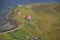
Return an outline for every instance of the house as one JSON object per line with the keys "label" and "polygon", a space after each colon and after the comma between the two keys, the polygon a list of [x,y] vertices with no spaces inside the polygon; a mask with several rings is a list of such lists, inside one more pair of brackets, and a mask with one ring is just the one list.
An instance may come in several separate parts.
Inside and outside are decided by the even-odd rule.
{"label": "house", "polygon": [[31,16],[26,16],[25,19],[30,20],[31,18]]}

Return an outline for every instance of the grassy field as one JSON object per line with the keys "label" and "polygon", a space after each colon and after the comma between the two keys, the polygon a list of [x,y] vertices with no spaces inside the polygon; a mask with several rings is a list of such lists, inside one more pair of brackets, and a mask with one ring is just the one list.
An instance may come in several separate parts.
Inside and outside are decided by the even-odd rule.
{"label": "grassy field", "polygon": [[[60,40],[60,10],[59,12],[60,8],[60,4],[54,3],[56,4],[31,4],[27,5],[29,4],[25,5],[24,5],[20,7],[18,6],[14,8],[9,12],[9,16],[8,17],[9,19],[14,19],[19,20],[17,21],[21,24],[18,25],[18,29],[14,30],[16,31],[10,31],[12,32],[0,34],[0,40],[30,40],[35,37],[41,38],[41,40]],[[24,18],[27,16],[31,16],[31,20],[29,20],[29,21]],[[26,34],[27,37],[25,37]],[[18,13],[17,11],[18,9]],[[14,18],[12,18],[12,17],[13,17]]]}

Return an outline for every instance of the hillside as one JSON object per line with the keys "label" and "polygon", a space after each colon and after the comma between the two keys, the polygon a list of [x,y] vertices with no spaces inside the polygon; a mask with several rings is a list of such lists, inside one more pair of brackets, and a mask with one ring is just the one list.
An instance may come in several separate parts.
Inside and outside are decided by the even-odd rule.
{"label": "hillside", "polygon": [[[17,22],[20,22],[19,23],[16,30],[12,31],[11,31],[7,33],[0,34],[0,39],[3,40],[16,40],[14,39],[19,40],[34,40],[32,39],[36,37],[40,39],[38,40],[42,39],[40,40],[60,40],[60,4],[56,3],[57,4],[30,4],[17,6],[13,8],[10,10],[7,18],[9,21],[9,22],[14,23],[12,22],[14,21],[11,22],[11,18],[13,20],[13,19],[18,21]],[[31,19],[29,20],[25,19],[26,16],[31,16]],[[16,22],[15,22],[14,24],[17,25],[15,24]],[[7,37],[8,37],[8,38],[7,39]]]}

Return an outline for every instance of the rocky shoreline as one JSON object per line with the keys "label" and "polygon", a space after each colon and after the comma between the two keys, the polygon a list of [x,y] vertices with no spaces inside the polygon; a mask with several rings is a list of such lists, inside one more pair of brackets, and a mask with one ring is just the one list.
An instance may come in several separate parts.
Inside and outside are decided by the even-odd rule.
{"label": "rocky shoreline", "polygon": [[[6,23],[2,25],[0,25],[0,33],[5,32],[12,30],[18,27],[19,22],[16,19],[13,19],[14,17],[13,18],[14,14],[12,13],[12,14],[9,14],[9,11],[7,16],[8,18],[6,18]],[[9,16],[11,16],[12,15],[11,19]],[[11,10],[10,10],[11,11]],[[13,15],[12,14],[13,14]]]}
{"label": "rocky shoreline", "polygon": [[0,26],[0,33],[9,31],[14,29],[17,28],[19,23],[17,21],[13,19],[9,19],[8,23],[7,23],[4,25]]}

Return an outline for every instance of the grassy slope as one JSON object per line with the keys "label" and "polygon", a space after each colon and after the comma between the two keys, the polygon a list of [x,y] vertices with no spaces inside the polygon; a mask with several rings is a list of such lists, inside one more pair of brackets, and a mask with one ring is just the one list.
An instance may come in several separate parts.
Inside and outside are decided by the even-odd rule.
{"label": "grassy slope", "polygon": [[[59,12],[60,7],[59,9],[60,4],[49,4],[51,5],[42,4],[44,5],[40,4],[38,5],[28,5],[23,7],[19,7],[15,8],[18,9],[21,14],[20,15],[16,15],[16,19],[22,24],[19,25],[19,29],[15,31],[11,32],[14,36],[18,38],[17,40],[29,40],[30,38],[37,37],[35,36],[40,37],[41,37],[42,40],[60,40],[60,33],[59,35],[60,31],[59,33],[60,29],[60,10]],[[14,40],[14,39],[11,35],[7,34],[2,35],[4,34],[0,35],[0,38],[3,38],[0,40]],[[25,18],[25,16],[28,16],[26,15],[30,15],[32,18],[30,22],[28,22]],[[26,34],[29,36],[29,39],[25,39],[27,38],[24,38],[25,33]],[[26,7],[29,6],[33,6],[29,8]],[[15,10],[15,9],[14,8],[14,10]],[[7,35],[7,36],[6,37],[6,35]],[[8,37],[10,38],[7,38]]]}

